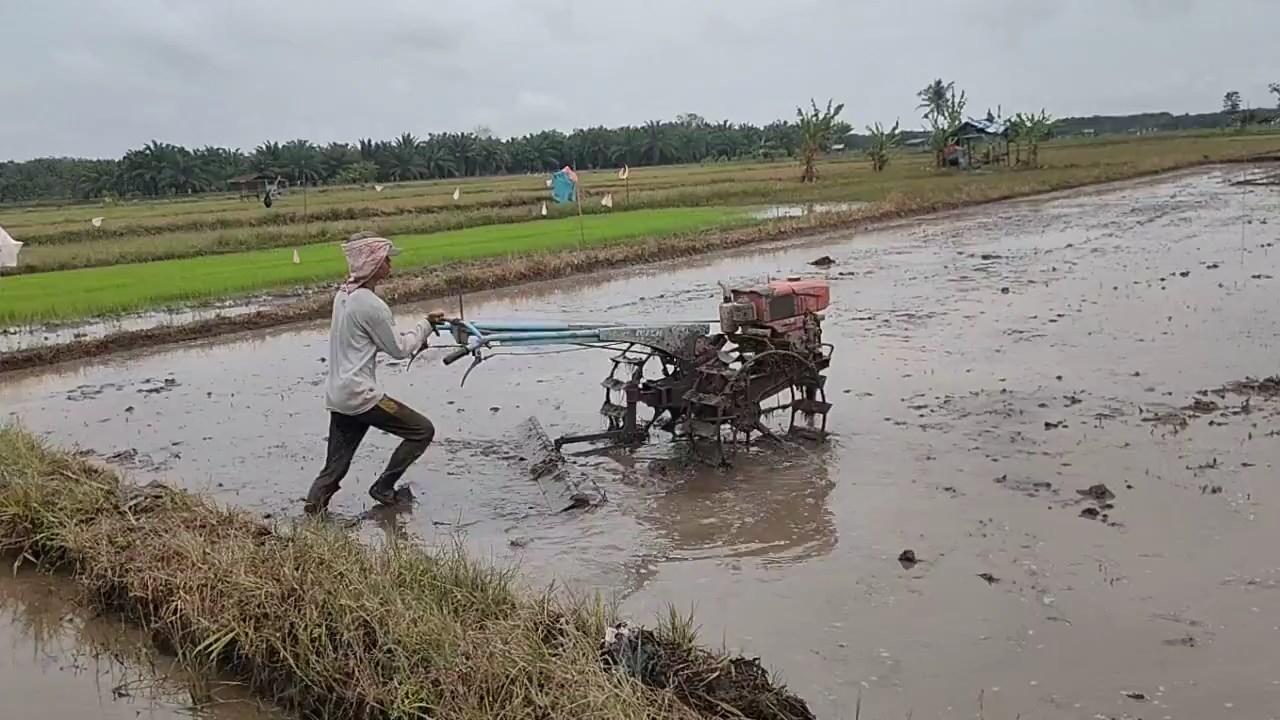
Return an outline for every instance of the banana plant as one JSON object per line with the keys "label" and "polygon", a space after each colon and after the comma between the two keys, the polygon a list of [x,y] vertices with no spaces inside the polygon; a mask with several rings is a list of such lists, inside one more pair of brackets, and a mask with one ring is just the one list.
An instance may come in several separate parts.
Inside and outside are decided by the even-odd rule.
{"label": "banana plant", "polygon": [[817,182],[818,176],[816,165],[817,156],[831,146],[837,118],[844,108],[844,103],[835,105],[829,100],[825,111],[821,111],[811,98],[811,111],[807,112],[801,108],[797,108],[798,123],[800,139],[801,160],[803,167],[801,183]]}
{"label": "banana plant", "polygon": [[1022,164],[1022,147],[1026,145],[1027,151],[1026,164],[1031,167],[1038,167],[1038,150],[1041,142],[1051,137],[1053,128],[1056,122],[1042,109],[1039,114],[1028,114],[1018,113],[1010,120],[1010,139],[1018,145],[1016,164]]}
{"label": "banana plant", "polygon": [[874,171],[879,172],[883,171],[890,161],[890,150],[897,147],[901,141],[901,135],[898,122],[890,129],[886,131],[878,121],[874,126],[867,126],[867,131],[870,138],[870,144],[866,151],[867,157],[871,160]]}

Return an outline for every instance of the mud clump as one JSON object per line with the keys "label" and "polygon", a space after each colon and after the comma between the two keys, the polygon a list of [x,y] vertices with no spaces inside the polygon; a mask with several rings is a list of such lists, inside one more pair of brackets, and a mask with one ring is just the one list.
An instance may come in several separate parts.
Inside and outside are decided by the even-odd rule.
{"label": "mud clump", "polygon": [[914,550],[910,549],[904,549],[898,557],[898,560],[902,565],[904,569],[910,569],[920,562],[919,561]]}
{"label": "mud clump", "polygon": [[1086,489],[1077,491],[1078,494],[1091,499],[1102,502],[1106,502],[1115,499],[1115,494],[1104,484],[1096,484]]}
{"label": "mud clump", "polygon": [[1087,519],[1099,520],[1105,523],[1109,522],[1108,511],[1113,510],[1115,506],[1110,502],[1117,497],[1105,484],[1096,484],[1086,489],[1077,490],[1077,494],[1095,502],[1094,506],[1083,508],[1079,515]]}
{"label": "mud clump", "polygon": [[1041,480],[1019,479],[1017,478],[1011,479],[1005,474],[993,479],[996,484],[1004,486],[1021,493],[1030,497],[1036,497],[1045,492],[1057,494],[1051,482]]}
{"label": "mud clump", "polygon": [[607,629],[601,653],[601,664],[607,669],[625,673],[647,686],[669,691],[702,716],[714,718],[750,718],[754,720],[817,720],[804,701],[792,694],[776,687],[758,658],[737,657],[725,659],[686,644],[678,634],[663,639],[651,630],[633,628],[623,622]]}
{"label": "mud clump", "polygon": [[1213,401],[1201,398],[1194,398],[1192,402],[1180,409],[1185,411],[1203,415],[1209,414],[1217,412],[1221,409],[1219,405]]}
{"label": "mud clump", "polygon": [[1223,398],[1228,394],[1252,396],[1258,396],[1266,398],[1273,398],[1280,397],[1280,375],[1274,375],[1262,379],[1248,378],[1226,384],[1222,387],[1207,391],[1205,394],[1213,394]]}
{"label": "mud clump", "polygon": [[809,264],[816,267],[825,268],[830,267],[836,264],[836,261],[829,256],[825,255],[810,262]]}

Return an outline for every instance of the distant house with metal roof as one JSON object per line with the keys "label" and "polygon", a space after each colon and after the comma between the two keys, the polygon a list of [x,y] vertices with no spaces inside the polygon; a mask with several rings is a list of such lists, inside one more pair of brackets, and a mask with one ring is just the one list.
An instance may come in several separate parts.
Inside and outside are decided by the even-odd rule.
{"label": "distant house with metal roof", "polygon": [[956,136],[958,140],[973,139],[983,139],[1000,138],[1008,141],[1010,132],[1010,122],[1005,119],[993,119],[987,118],[981,119],[967,118],[958,127]]}
{"label": "distant house with metal roof", "polygon": [[965,119],[956,130],[955,141],[964,151],[961,157],[961,164],[966,167],[973,167],[975,162],[974,145],[981,143],[986,145],[986,150],[982,159],[983,164],[992,164],[1009,163],[1009,142],[1011,138],[1011,128],[1008,119],[989,117],[978,119],[970,117]]}

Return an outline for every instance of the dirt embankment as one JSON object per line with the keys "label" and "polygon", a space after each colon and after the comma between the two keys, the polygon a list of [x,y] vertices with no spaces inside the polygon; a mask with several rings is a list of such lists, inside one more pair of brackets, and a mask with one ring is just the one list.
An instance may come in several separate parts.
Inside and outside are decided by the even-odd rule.
{"label": "dirt embankment", "polygon": [[119,613],[148,631],[187,665],[233,674],[260,696],[303,713],[338,718],[491,718],[495,707],[509,718],[756,718],[762,720],[810,720],[815,716],[801,699],[774,683],[757,660],[717,655],[697,647],[691,626],[674,622],[654,630],[631,629],[594,601],[563,603],[548,595],[525,596],[507,572],[476,564],[457,551],[429,554],[408,542],[373,551],[324,520],[292,528],[268,527],[242,511],[220,509],[195,496],[155,483],[145,486],[123,484],[115,474],[82,458],[49,448],[17,428],[0,428],[0,552],[37,562],[44,570],[68,570],[99,609]]}
{"label": "dirt embankment", "polygon": [[[656,261],[676,259],[837,230],[865,230],[876,223],[1110,182],[1148,177],[1204,166],[1205,162],[1191,162],[1151,172],[1135,171],[1127,174],[1097,178],[1067,177],[1020,186],[976,186],[955,191],[943,198],[898,196],[866,208],[844,212],[813,214],[800,218],[775,221],[763,226],[727,231],[707,231],[669,238],[624,243],[598,248],[484,260],[426,269],[388,282],[382,294],[389,303],[401,303],[444,297],[461,292],[476,292]],[[100,355],[277,326],[326,317],[331,299],[322,288],[303,288],[297,301],[233,317],[212,317],[189,322],[121,332],[102,337],[0,353],[0,373]]]}

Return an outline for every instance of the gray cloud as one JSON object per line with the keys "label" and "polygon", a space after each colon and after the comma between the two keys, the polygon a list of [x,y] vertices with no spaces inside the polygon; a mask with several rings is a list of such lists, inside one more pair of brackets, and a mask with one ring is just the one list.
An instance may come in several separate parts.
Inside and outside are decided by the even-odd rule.
{"label": "gray cloud", "polygon": [[810,96],[846,102],[845,118],[859,127],[879,120],[917,126],[914,92],[937,76],[965,87],[975,113],[1000,104],[1007,111],[1047,108],[1053,115],[1216,109],[1225,90],[1238,88],[1253,105],[1275,105],[1265,86],[1280,79],[1272,32],[1280,23],[1280,4],[1272,0],[977,0],[968,6],[934,0],[899,3],[888,0],[648,0],[638,3],[507,0],[293,0],[190,2],[167,0],[0,0],[0,45],[7,59],[0,71],[0,158],[64,154],[114,157],[153,138],[190,145],[218,144],[248,149],[263,141],[305,137],[319,142],[487,127],[502,136],[556,127],[633,123],[692,111],[714,120],[765,122],[791,116]]}

